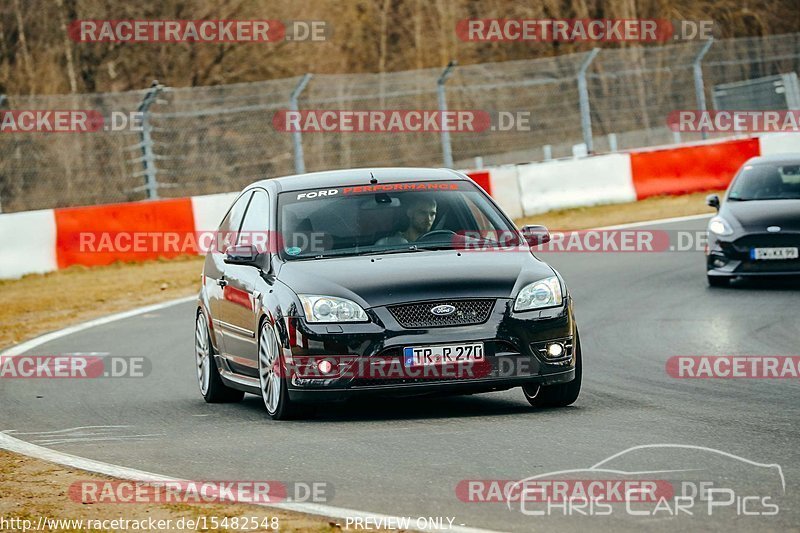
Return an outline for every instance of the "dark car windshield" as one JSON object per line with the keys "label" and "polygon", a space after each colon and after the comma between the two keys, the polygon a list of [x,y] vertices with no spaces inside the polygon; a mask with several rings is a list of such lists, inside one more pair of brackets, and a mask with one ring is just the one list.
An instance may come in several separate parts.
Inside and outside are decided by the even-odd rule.
{"label": "dark car windshield", "polygon": [[520,245],[519,234],[480,190],[468,181],[434,181],[334,187],[281,193],[278,199],[278,231],[281,237],[281,254],[286,260],[388,253],[409,253],[422,250],[438,250],[462,247],[491,248]]}
{"label": "dark car windshield", "polygon": [[729,200],[739,201],[754,200],[790,199],[800,199],[800,164],[783,165],[763,164],[745,166],[735,180],[728,196]]}

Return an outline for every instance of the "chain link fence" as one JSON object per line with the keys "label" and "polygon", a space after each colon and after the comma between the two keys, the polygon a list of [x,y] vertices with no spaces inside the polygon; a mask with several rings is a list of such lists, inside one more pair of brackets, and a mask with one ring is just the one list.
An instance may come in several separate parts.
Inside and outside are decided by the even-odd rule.
{"label": "chain link fence", "polygon": [[[443,166],[450,156],[456,168],[523,162],[570,156],[575,144],[585,143],[596,153],[700,139],[700,134],[679,136],[667,127],[666,116],[675,109],[701,109],[717,85],[800,71],[800,33],[765,37],[686,43],[666,46],[615,48],[545,58],[453,67],[445,81],[441,68],[379,74],[315,75],[259,82],[195,88],[152,87],[146,90],[117,93],[48,96],[0,96],[0,109],[76,109],[128,113],[140,110],[145,115],[144,131],[101,131],[93,133],[0,133],[0,208],[3,212],[237,191],[255,180],[295,173],[296,169],[311,171],[340,168],[382,166]],[[475,110],[530,113],[530,128],[449,134],[449,141],[440,133],[284,133],[273,127],[273,115],[280,110],[438,110],[443,103],[451,110]]]}

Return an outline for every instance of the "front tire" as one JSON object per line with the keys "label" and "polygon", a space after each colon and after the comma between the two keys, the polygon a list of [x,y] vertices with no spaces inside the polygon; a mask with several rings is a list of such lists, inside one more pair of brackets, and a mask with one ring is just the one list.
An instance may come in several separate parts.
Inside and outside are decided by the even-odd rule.
{"label": "front tire", "polygon": [[580,393],[582,381],[582,360],[580,340],[578,335],[576,335],[575,349],[576,357],[575,376],[573,380],[568,382],[551,385],[535,385],[523,386],[523,392],[530,405],[537,408],[544,407],[565,407],[574,403],[577,399]]}
{"label": "front tire", "polygon": [[203,311],[199,309],[196,320],[195,345],[196,365],[198,382],[201,393],[207,403],[229,403],[242,401],[245,392],[227,387],[222,381],[216,364],[214,348],[211,342],[206,318]]}
{"label": "front tire", "polygon": [[287,380],[282,371],[281,349],[274,329],[266,319],[260,330],[258,350],[258,367],[261,396],[268,414],[273,420],[286,420],[298,416],[298,405],[290,400],[287,387]]}

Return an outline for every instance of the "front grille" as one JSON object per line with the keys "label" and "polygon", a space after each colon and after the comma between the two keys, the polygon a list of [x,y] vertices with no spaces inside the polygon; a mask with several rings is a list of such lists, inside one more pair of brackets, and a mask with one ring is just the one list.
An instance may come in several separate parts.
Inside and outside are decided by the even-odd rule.
{"label": "front grille", "polygon": [[779,273],[783,272],[788,273],[800,273],[800,260],[770,260],[752,261],[748,260],[742,261],[741,265],[735,272],[759,273],[761,272],[768,273]]}
{"label": "front grille", "polygon": [[800,247],[800,233],[788,232],[782,233],[763,233],[749,234],[741,237],[733,242],[733,246],[737,251],[744,252],[749,254],[750,248],[785,247]]}
{"label": "front grille", "polygon": [[[448,300],[432,301],[420,303],[389,306],[389,310],[401,326],[405,328],[421,328],[455,326],[482,324],[487,320],[496,300],[490,299],[465,299],[463,300]],[[446,315],[438,315],[431,312],[434,307],[448,305],[455,307],[455,311]]]}

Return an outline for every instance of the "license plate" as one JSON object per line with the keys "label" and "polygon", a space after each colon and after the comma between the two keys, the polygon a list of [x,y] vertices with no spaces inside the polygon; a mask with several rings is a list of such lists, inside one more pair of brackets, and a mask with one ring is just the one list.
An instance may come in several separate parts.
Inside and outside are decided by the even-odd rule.
{"label": "license plate", "polygon": [[404,347],[404,367],[412,367],[427,366],[467,362],[484,361],[484,347],[482,343],[472,343],[470,344],[442,345],[430,346]]}
{"label": "license plate", "polygon": [[755,260],[775,260],[798,259],[798,247],[785,247],[783,248],[755,248],[751,250],[751,258]]}

